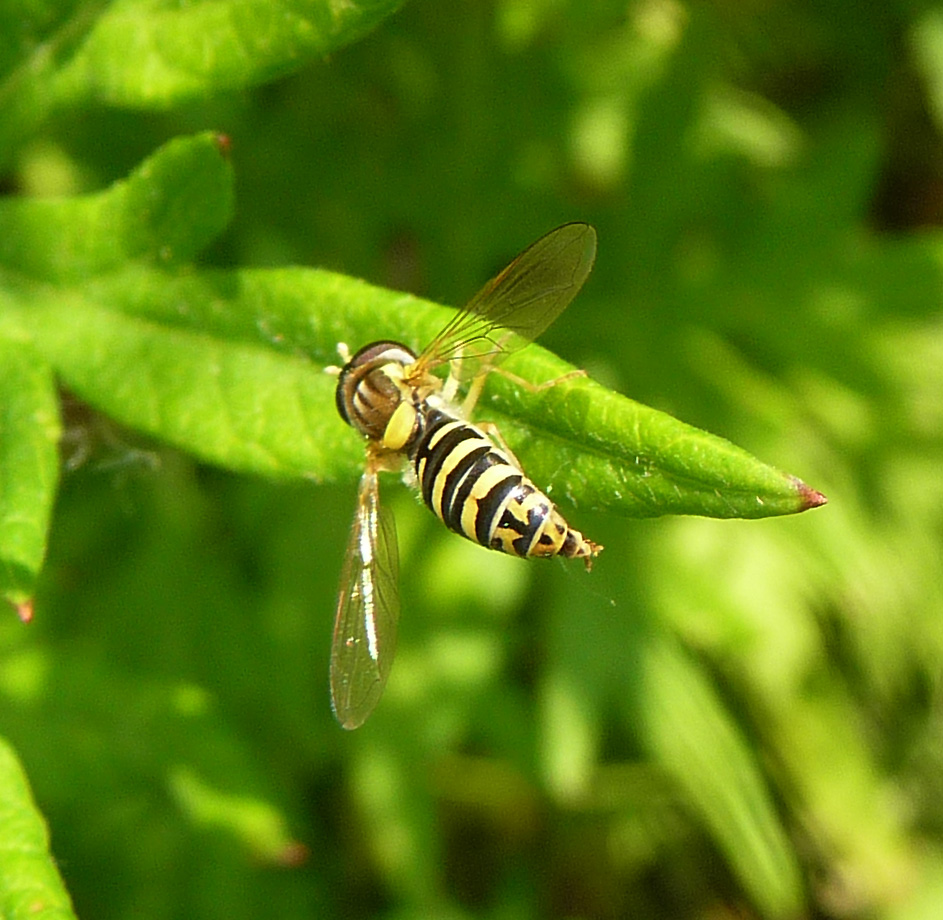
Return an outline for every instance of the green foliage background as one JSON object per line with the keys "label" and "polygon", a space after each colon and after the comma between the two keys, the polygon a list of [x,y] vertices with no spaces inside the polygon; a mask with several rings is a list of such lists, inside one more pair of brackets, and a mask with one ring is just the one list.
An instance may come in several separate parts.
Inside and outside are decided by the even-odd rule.
{"label": "green foliage background", "polygon": [[[941,567],[943,428],[943,169],[943,19],[934,3],[704,3],[513,0],[473,3],[228,0],[180,3],[0,0],[0,353],[0,575],[5,596],[22,605],[35,593],[35,622],[0,621],[0,806],[0,916],[68,917],[95,917],[936,918],[943,895],[943,616]],[[338,340],[431,336],[443,312],[398,290],[458,305],[530,240],[571,218],[596,225],[600,250],[591,282],[541,343],[648,410],[586,385],[533,404],[498,381],[482,405],[578,528],[607,547],[593,572],[504,558],[451,536],[397,483],[383,483],[399,524],[404,612],[394,673],[377,713],[355,734],[339,730],[328,709],[327,664],[335,592],[362,448],[334,414],[331,380],[321,372]],[[727,439],[830,496],[822,511],[761,521],[639,516],[683,510],[737,518],[797,510],[794,484],[726,443],[671,422],[661,411]],[[566,367],[536,348],[518,369],[541,380]]]}

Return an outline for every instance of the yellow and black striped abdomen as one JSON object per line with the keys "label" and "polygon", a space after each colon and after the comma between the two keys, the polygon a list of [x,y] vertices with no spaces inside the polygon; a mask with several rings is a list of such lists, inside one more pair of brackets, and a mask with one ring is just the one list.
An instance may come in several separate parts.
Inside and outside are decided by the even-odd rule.
{"label": "yellow and black striped abdomen", "polygon": [[410,454],[423,499],[448,528],[486,547],[522,557],[562,555],[569,558],[591,558],[596,548],[577,531],[570,527],[552,503],[481,430],[441,409],[424,407],[422,431]]}

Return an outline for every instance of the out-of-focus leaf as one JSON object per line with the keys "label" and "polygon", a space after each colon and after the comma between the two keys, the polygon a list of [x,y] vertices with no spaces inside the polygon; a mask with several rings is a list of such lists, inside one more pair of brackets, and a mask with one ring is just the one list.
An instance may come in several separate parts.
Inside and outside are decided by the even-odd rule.
{"label": "out-of-focus leaf", "polygon": [[60,282],[84,278],[125,265],[131,259],[141,259],[165,265],[186,262],[216,236],[230,220],[233,205],[232,174],[218,135],[209,132],[172,140],[141,164],[126,180],[117,182],[103,192],[76,198],[35,200],[10,198],[0,202],[0,263],[7,269],[40,280]]}
{"label": "out-of-focus leaf", "polygon": [[[75,392],[116,419],[224,466],[268,474],[304,475],[323,480],[355,476],[363,461],[358,438],[339,421],[334,407],[333,380],[322,372],[339,340],[358,346],[380,338],[394,338],[416,347],[428,342],[450,315],[443,308],[325,271],[289,269],[170,277],[160,272],[136,271],[100,281],[86,289],[90,297],[37,303],[29,316],[40,348]],[[536,481],[573,502],[634,516],[684,513],[723,517],[762,517],[799,511],[822,502],[818,494],[726,442],[607,390],[587,378],[577,378],[532,394],[502,378],[493,383],[494,397],[480,414],[498,422]],[[573,368],[534,345],[508,362],[508,369],[534,382],[550,381]],[[294,346],[293,355],[276,351]]]}
{"label": "out-of-focus leaf", "polygon": [[196,826],[222,829],[247,846],[253,854],[267,862],[279,864],[292,864],[304,858],[304,849],[290,837],[285,816],[272,804],[257,796],[232,793],[212,785],[191,768],[181,766],[169,772],[168,783],[178,804]]}
{"label": "out-of-focus leaf", "polygon": [[[288,819],[273,790],[264,766],[203,688],[182,680],[146,679],[139,670],[133,674],[86,657],[59,656],[54,668],[29,651],[0,662],[0,697],[4,702],[4,722],[8,729],[27,736],[21,748],[24,758],[39,762],[32,780],[53,808],[72,801],[77,787],[87,799],[99,802],[96,816],[84,830],[94,839],[107,838],[106,828],[123,827],[126,832],[142,831],[153,816],[153,803],[170,797],[176,806],[177,834],[185,827],[221,831],[254,857],[270,864],[294,863],[304,852],[290,834]],[[63,761],[49,767],[51,749],[63,754]],[[41,724],[44,732],[30,735],[22,726]],[[87,729],[78,737],[72,728],[83,723]],[[7,835],[0,833],[0,853]],[[105,701],[121,699],[117,708]],[[32,679],[21,678],[31,670]]]}
{"label": "out-of-focus leaf", "polygon": [[943,125],[943,12],[930,6],[913,25],[910,38],[915,64],[925,83],[930,111],[935,119],[938,128]]}
{"label": "out-of-focus leaf", "polygon": [[18,606],[30,598],[45,554],[52,508],[58,481],[58,441],[60,430],[56,389],[52,370],[39,356],[28,341],[8,335],[8,330],[0,329],[0,595]]}
{"label": "out-of-focus leaf", "polygon": [[709,679],[669,641],[656,639],[648,646],[644,658],[642,734],[655,760],[666,770],[683,793],[689,806],[700,816],[765,918],[788,918],[802,915],[804,898],[797,858],[775,809],[761,771],[747,743],[711,687]]}
{"label": "out-of-focus leaf", "polygon": [[0,162],[4,162],[10,155],[15,144],[29,134],[47,115],[56,101],[50,83],[57,68],[66,60],[84,36],[99,9],[105,5],[102,1],[72,0],[50,3],[33,0],[14,0],[0,5],[0,111],[4,112],[0,124]]}
{"label": "out-of-focus leaf", "polygon": [[49,850],[48,832],[43,818],[33,802],[27,779],[11,747],[0,738],[0,915],[11,920],[64,920],[75,917],[70,901]]}
{"label": "out-of-focus leaf", "polygon": [[218,92],[254,86],[299,69],[366,34],[401,5],[402,0],[368,0],[339,4],[321,0],[204,0],[183,4],[152,3],[147,0],[129,0],[120,3],[18,4],[0,15],[0,29],[6,41],[0,43],[0,101],[0,162],[54,110],[97,103],[145,109],[164,109],[194,98],[204,98]]}
{"label": "out-of-focus leaf", "polygon": [[207,0],[185,4],[156,4],[141,0],[110,5],[99,18],[75,56],[56,76],[56,91],[60,98],[80,102],[93,99],[115,105],[158,109],[221,91],[257,85],[295,70],[314,59],[320,58],[365,34],[401,5],[402,0],[361,0],[341,4],[320,0],[241,0]]}
{"label": "out-of-focus leaf", "polygon": [[59,0],[53,3],[36,0],[11,0],[0,5],[0,80],[6,78],[21,61],[29,59],[43,44],[55,40],[56,34],[65,29],[77,10],[83,7],[89,7],[87,0]]}

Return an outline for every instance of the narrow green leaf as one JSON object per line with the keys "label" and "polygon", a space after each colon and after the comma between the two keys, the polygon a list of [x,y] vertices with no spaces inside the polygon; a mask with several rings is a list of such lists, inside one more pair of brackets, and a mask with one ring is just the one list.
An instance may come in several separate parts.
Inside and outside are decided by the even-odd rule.
{"label": "narrow green leaf", "polygon": [[[173,277],[155,271],[137,270],[95,282],[85,289],[85,299],[47,304],[31,316],[39,345],[64,379],[82,397],[124,423],[167,440],[203,458],[236,469],[329,479],[354,477],[362,465],[361,441],[335,414],[332,379],[323,373],[324,364],[335,362],[337,341],[356,347],[379,338],[394,338],[416,347],[428,342],[451,314],[441,307],[322,270],[285,269],[235,272],[209,272]],[[494,380],[478,414],[496,422],[537,482],[569,500],[633,516],[682,513],[724,517],[762,517],[799,511],[821,502],[821,496],[728,443],[579,377],[534,394],[494,374]],[[552,380],[572,367],[535,345],[508,361],[508,370],[535,382]]]}
{"label": "narrow green leaf", "polygon": [[0,330],[0,595],[18,606],[29,599],[45,554],[53,502],[57,488],[59,464],[57,448],[60,431],[56,388],[52,370],[37,354],[29,342],[7,336],[6,330]]}
{"label": "narrow green leaf", "polygon": [[70,900],[49,851],[48,834],[44,820],[33,802],[27,779],[12,749],[5,740],[0,739],[0,915],[6,920],[58,920],[75,917]]}
{"label": "narrow green leaf", "polygon": [[775,809],[761,769],[711,685],[711,681],[675,646],[663,639],[656,639],[644,653],[642,708],[644,717],[641,729],[652,754],[673,779],[727,856],[730,865],[765,918],[789,918],[803,915],[803,890],[795,854]]}
{"label": "narrow green leaf", "polygon": [[36,279],[60,282],[84,278],[122,266],[130,259],[142,259],[161,264],[175,264],[188,261],[221,231],[230,220],[233,204],[232,174],[218,135],[209,132],[172,140],[141,164],[126,180],[119,181],[103,192],[76,198],[48,200],[8,199],[0,202],[0,265]]}
{"label": "narrow green leaf", "polygon": [[361,37],[399,7],[403,0],[363,0],[341,3],[319,0],[200,0],[182,5],[139,1],[110,4],[72,60],[57,75],[53,86],[61,102],[75,103],[92,100],[128,107],[163,108],[224,90],[251,87],[293,71]]}
{"label": "narrow green leaf", "polygon": [[167,784],[177,804],[196,826],[208,828],[218,828],[238,840],[259,859],[274,864],[290,864],[304,857],[304,849],[292,838],[284,813],[271,802],[259,795],[226,791],[210,783],[193,768],[178,765],[170,769]]}

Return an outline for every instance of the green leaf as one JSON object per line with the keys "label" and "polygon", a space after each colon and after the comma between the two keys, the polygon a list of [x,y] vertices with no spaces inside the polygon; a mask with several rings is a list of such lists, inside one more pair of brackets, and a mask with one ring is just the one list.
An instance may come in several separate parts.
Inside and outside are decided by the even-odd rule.
{"label": "green leaf", "polygon": [[48,834],[44,820],[33,802],[27,779],[11,747],[0,738],[0,915],[7,920],[54,920],[58,918],[74,918],[71,903],[49,850]]}
{"label": "green leaf", "polygon": [[333,407],[333,382],[304,360],[281,355],[262,345],[248,345],[120,314],[88,302],[64,298],[42,307],[37,304],[30,315],[39,345],[69,387],[82,398],[120,422],[181,447],[203,459],[231,469],[268,475],[302,475],[330,480],[354,467],[358,450],[323,406]]}
{"label": "green leaf", "polygon": [[293,71],[361,37],[399,7],[403,0],[362,0],[335,4],[326,0],[206,0],[181,5],[141,1],[110,4],[71,61],[56,75],[55,90],[61,101],[75,103],[93,99],[113,105],[144,108],[164,108],[224,90],[254,86]]}
{"label": "green leaf", "polygon": [[[84,399],[125,424],[171,442],[204,459],[230,468],[267,474],[302,475],[321,480],[355,477],[362,466],[361,440],[336,417],[332,380],[322,369],[335,359],[337,341],[357,347],[373,339],[394,338],[417,348],[430,340],[451,314],[441,307],[329,272],[298,269],[172,275],[150,270],[135,270],[95,281],[74,297],[37,303],[30,314],[38,345],[70,387]],[[633,516],[684,513],[723,517],[761,517],[799,511],[822,501],[820,496],[729,443],[634,402],[582,377],[533,393],[493,374],[492,395],[482,403],[479,416],[495,421],[537,483],[569,501]],[[551,380],[573,368],[544,350],[533,345],[507,363],[510,371],[536,383]]]}
{"label": "green leaf", "polygon": [[643,734],[654,759],[659,762],[683,792],[690,807],[700,816],[765,918],[786,918],[804,914],[802,886],[796,857],[772,801],[760,767],[736,725],[711,686],[710,678],[676,646],[666,639],[654,639],[644,655],[642,696]]}
{"label": "green leaf", "polygon": [[125,265],[128,260],[141,259],[163,265],[187,262],[223,229],[231,218],[233,203],[232,173],[219,135],[207,132],[198,135],[172,140],[141,164],[126,180],[117,182],[103,192],[75,198],[46,200],[12,199],[0,200],[0,263],[10,270],[36,279],[60,282],[86,278]]}
{"label": "green leaf", "polygon": [[254,86],[295,71],[368,33],[402,4],[402,0],[363,0],[339,4],[321,0],[204,0],[183,4],[130,0],[120,3],[18,4],[0,14],[0,112],[0,163],[56,109],[69,110],[92,103],[147,109],[165,109],[185,101]]}
{"label": "green leaf", "polygon": [[19,606],[29,600],[46,551],[48,530],[58,481],[59,462],[57,448],[60,431],[56,388],[52,370],[37,354],[29,342],[12,336],[9,329],[0,329],[0,595]]}
{"label": "green leaf", "polygon": [[244,793],[233,793],[210,783],[192,767],[177,765],[169,770],[167,782],[172,795],[181,809],[196,826],[206,828],[218,828],[238,840],[259,859],[275,864],[289,864],[304,857],[304,850],[291,836],[285,816],[282,811],[262,796]]}
{"label": "green leaf", "polygon": [[55,103],[50,84],[52,76],[72,52],[94,20],[95,12],[105,4],[101,1],[67,0],[54,3],[14,0],[0,5],[0,111],[4,112],[0,124],[0,162],[5,162],[16,144],[31,133],[45,118]]}
{"label": "green leaf", "polygon": [[41,43],[51,41],[75,13],[75,9],[83,5],[87,7],[88,3],[83,0],[59,0],[55,4],[34,0],[8,0],[0,5],[0,79],[5,78],[14,71],[18,63],[29,58]]}

